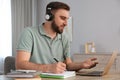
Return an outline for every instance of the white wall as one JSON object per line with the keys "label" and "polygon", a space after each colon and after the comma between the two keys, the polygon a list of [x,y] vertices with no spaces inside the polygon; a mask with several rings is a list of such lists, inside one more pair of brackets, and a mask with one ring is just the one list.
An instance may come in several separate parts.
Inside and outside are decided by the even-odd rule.
{"label": "white wall", "polygon": [[[57,1],[61,1],[66,3],[70,5],[71,9],[71,14],[73,17],[73,37],[72,48],[71,53],[77,53],[75,52],[83,53],[84,51],[84,46],[85,42],[90,41],[94,41],[96,46],[96,51],[99,52],[111,52],[115,49],[119,49],[120,52],[120,0],[55,0]],[[39,0],[38,5],[38,14],[39,14],[38,18],[38,22],[41,23],[44,21],[45,9],[46,5],[51,1],[56,1],[54,0]]]}
{"label": "white wall", "polygon": [[[78,5],[80,6],[76,6],[72,7],[74,8],[73,14],[74,18],[74,33],[73,50],[77,51],[78,52],[84,52],[84,47],[83,47],[85,42],[88,41],[94,41],[96,45],[96,50],[99,52],[110,52],[114,50],[115,49],[119,49],[120,47],[120,15],[120,1],[118,0],[80,0],[78,4],[77,2],[76,5],[80,4]],[[74,13],[75,12],[77,12],[76,7],[79,7],[78,13]]]}
{"label": "white wall", "polygon": [[12,54],[12,34],[11,19],[11,9],[10,5],[11,7],[10,0],[0,0],[0,27],[1,25],[0,34],[0,73],[3,73],[4,69],[4,58],[7,56],[11,56]]}

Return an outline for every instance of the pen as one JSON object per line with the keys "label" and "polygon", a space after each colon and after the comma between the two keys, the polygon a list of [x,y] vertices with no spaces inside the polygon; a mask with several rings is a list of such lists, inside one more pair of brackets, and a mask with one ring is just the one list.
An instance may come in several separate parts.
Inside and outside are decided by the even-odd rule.
{"label": "pen", "polygon": [[52,58],[57,62],[59,62],[56,58]]}
{"label": "pen", "polygon": [[[59,62],[56,58],[52,58],[57,62]],[[67,71],[66,69],[65,71]]]}

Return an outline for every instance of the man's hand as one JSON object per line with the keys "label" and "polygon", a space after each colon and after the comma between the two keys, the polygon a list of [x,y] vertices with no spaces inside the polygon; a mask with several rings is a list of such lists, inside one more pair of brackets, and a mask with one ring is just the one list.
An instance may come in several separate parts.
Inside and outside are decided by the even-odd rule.
{"label": "man's hand", "polygon": [[63,73],[66,69],[66,64],[62,62],[56,62],[58,63],[50,64],[49,68],[49,72],[56,73]]}
{"label": "man's hand", "polygon": [[92,58],[87,60],[83,62],[82,63],[82,68],[87,69],[88,69],[92,68],[96,66],[96,64],[97,64],[99,63],[94,61],[98,59],[96,58]]}

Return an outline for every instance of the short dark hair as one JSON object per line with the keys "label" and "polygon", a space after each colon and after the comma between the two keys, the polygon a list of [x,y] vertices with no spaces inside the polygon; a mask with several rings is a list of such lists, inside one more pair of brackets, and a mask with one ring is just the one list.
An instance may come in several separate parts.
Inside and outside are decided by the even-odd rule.
{"label": "short dark hair", "polygon": [[58,1],[54,2],[50,2],[46,7],[46,14],[48,10],[48,8],[51,8],[51,12],[53,10],[64,9],[70,11],[70,7],[66,4],[62,2],[56,2]]}

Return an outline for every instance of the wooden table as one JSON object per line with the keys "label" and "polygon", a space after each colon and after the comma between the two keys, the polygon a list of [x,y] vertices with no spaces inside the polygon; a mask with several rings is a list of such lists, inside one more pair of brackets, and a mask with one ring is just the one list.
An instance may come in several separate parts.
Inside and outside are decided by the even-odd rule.
{"label": "wooden table", "polygon": [[[103,76],[100,77],[96,76],[81,76],[77,75],[73,77],[62,79],[54,79],[54,80],[120,80],[120,73],[113,73],[115,74],[110,74]],[[0,75],[0,80],[16,80],[12,78],[6,78],[5,75]],[[40,79],[43,80],[53,80],[53,79],[44,78]],[[33,79],[35,80],[36,80],[38,79]],[[28,79],[31,80],[32,80],[32,79]],[[24,79],[23,78],[23,80],[24,80]]]}

